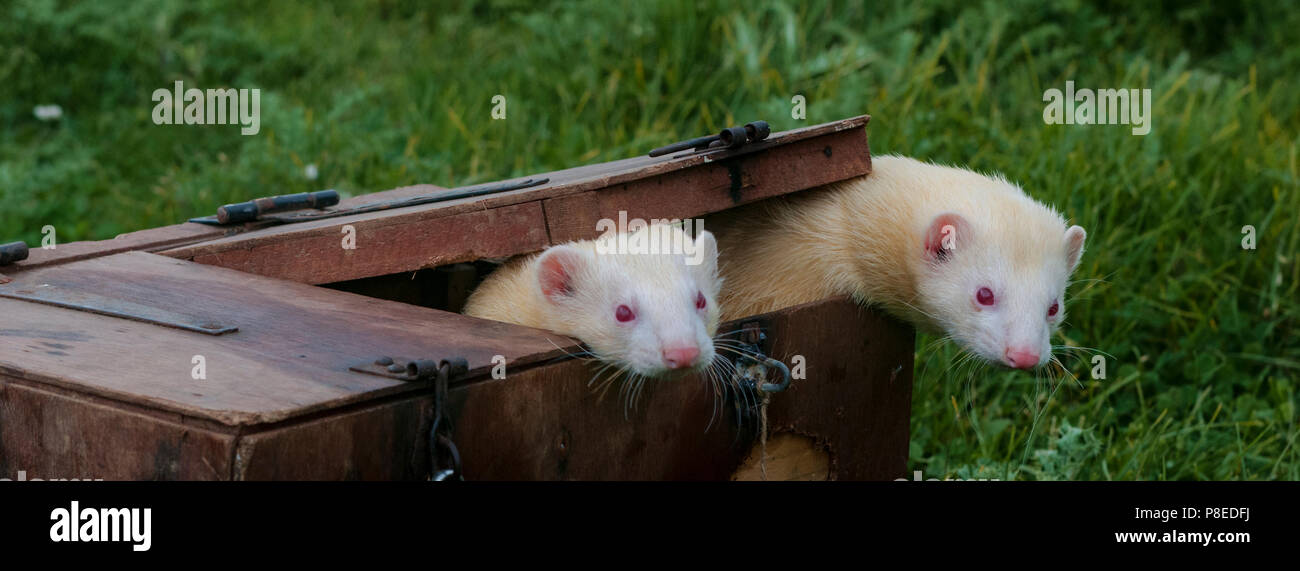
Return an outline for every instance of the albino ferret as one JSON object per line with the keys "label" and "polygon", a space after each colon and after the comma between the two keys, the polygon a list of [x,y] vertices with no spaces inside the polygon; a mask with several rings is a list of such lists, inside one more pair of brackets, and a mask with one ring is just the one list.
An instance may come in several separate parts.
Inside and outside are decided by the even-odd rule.
{"label": "albino ferret", "polygon": [[865,304],[875,304],[922,329],[946,333],[964,348],[989,361],[1023,369],[1044,365],[1051,356],[1050,333],[1065,319],[1064,298],[1068,279],[1081,260],[1086,234],[1081,226],[1067,226],[1060,213],[1032,199],[1006,179],[896,156],[873,157],[873,173],[813,191],[743,207],[708,220],[721,248],[721,273],[727,286],[721,300],[724,321],[847,293]]}
{"label": "albino ferret", "polygon": [[[712,365],[716,354],[713,342],[720,321],[717,241],[710,232],[702,232],[694,240],[676,225],[658,224],[624,234],[608,233],[597,239],[554,246],[537,255],[516,259],[497,269],[472,293],[463,312],[468,315],[550,330],[583,341],[597,358],[644,377],[659,377],[673,370],[704,370]],[[651,243],[676,245],[680,248],[658,248],[652,254],[646,251]]]}

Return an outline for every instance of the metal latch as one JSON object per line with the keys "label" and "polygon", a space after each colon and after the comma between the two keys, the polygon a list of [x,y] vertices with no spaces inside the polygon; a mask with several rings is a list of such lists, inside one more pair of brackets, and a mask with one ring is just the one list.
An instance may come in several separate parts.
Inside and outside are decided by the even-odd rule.
{"label": "metal latch", "polygon": [[241,203],[229,204],[220,207],[217,212],[217,221],[221,224],[231,224],[255,221],[259,216],[272,213],[312,208],[321,209],[338,204],[341,199],[337,191],[331,189],[321,191],[261,198]]}
{"label": "metal latch", "polygon": [[767,338],[759,322],[754,321],[741,324],[739,336],[725,345],[726,350],[737,355],[731,363],[731,382],[726,384],[726,389],[737,417],[738,424],[743,426],[754,420],[766,432],[766,408],[772,394],[786,390],[791,382],[791,373],[788,367],[779,360],[766,356],[762,350]]}
{"label": "metal latch", "polygon": [[15,262],[27,259],[29,255],[29,249],[26,243],[22,241],[17,241],[0,245],[0,266],[9,265]]}
{"label": "metal latch", "polygon": [[[29,255],[29,250],[27,244],[22,241],[17,241],[0,245],[0,266],[4,266],[27,259]],[[0,273],[0,285],[9,283],[14,280]]]}
{"label": "metal latch", "polygon": [[[737,372],[736,379],[741,386],[762,393],[782,392],[791,384],[791,373],[787,365],[780,361],[765,355],[762,350],[762,346],[766,340],[766,334],[762,332],[759,322],[748,322],[742,325],[741,336],[742,349],[735,363]],[[778,371],[780,379],[775,383],[767,381],[770,370]]]}
{"label": "metal latch", "polygon": [[[458,358],[451,361],[444,360],[439,363],[434,375],[434,419],[429,433],[430,465],[430,481],[447,481],[452,480],[463,481],[463,477],[460,453],[452,438],[452,423],[445,411],[449,379],[454,374],[461,374],[468,369],[466,359]],[[427,371],[427,365],[432,362],[415,362],[408,366],[421,371]]]}
{"label": "metal latch", "polygon": [[704,150],[714,148],[721,148],[734,149],[766,139],[770,134],[770,127],[767,122],[761,120],[748,123],[743,126],[736,126],[723,129],[719,134],[694,138],[655,149],[649,152],[649,157],[657,157],[690,149],[697,150]]}
{"label": "metal latch", "polygon": [[536,187],[548,183],[550,178],[528,178],[522,180],[481,184],[440,191],[431,194],[343,209],[325,210],[321,208],[338,203],[338,194],[332,190],[257,199],[248,202],[222,206],[217,215],[190,219],[189,222],[213,225],[233,224],[237,222],[256,222],[268,224],[286,224],[318,220],[420,205]]}
{"label": "metal latch", "polygon": [[350,367],[350,370],[411,382],[420,381],[432,381],[434,393],[433,418],[428,434],[430,461],[429,480],[434,481],[463,480],[460,453],[452,438],[453,427],[446,406],[449,379],[468,373],[468,361],[461,357],[438,361],[426,359],[397,360],[388,356],[382,356],[369,362]]}
{"label": "metal latch", "polygon": [[450,376],[458,376],[468,372],[468,362],[462,358],[440,361],[425,359],[398,359],[388,356],[382,356],[375,359],[349,367],[350,370],[409,382],[434,379],[440,369],[446,364],[452,367],[449,371]]}

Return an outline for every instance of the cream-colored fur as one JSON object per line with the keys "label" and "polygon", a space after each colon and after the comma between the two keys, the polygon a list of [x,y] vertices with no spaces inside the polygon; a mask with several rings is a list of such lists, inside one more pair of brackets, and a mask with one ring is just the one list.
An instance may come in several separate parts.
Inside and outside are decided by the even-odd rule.
{"label": "cream-colored fur", "polygon": [[[727,286],[722,298],[724,321],[839,295],[851,295],[863,303],[876,304],[924,329],[946,332],[990,360],[999,360],[1006,343],[1044,345],[1044,361],[1051,352],[1046,333],[1064,317],[1063,289],[1082,252],[1084,232],[1078,226],[1068,230],[1061,216],[1001,177],[990,177],[962,169],[930,164],[899,156],[874,157],[872,174],[785,198],[767,201],[712,218],[707,223],[719,240],[721,273]],[[943,213],[957,213],[968,225],[955,232],[952,256],[939,265],[926,257],[926,235],[933,221]],[[972,301],[973,292],[985,285],[999,292],[1001,315],[994,320],[988,311]],[[1053,299],[1061,298],[1060,313],[1049,321],[1044,316]]]}
{"label": "cream-colored fur", "polygon": [[[552,247],[543,253],[512,260],[492,273],[471,295],[463,312],[468,315],[544,329],[581,339],[598,357],[625,365],[635,372],[651,376],[664,373],[661,351],[668,346],[695,345],[699,350],[698,366],[710,364],[715,356],[712,340],[719,324],[717,248],[713,235],[705,231],[694,241],[677,226],[656,225],[657,230],[670,232],[678,242],[700,249],[697,266],[686,263],[692,257],[683,253],[660,254],[612,252],[616,235]],[[547,255],[562,257],[573,270],[569,293],[547,297],[542,288],[539,265]],[[627,305],[636,315],[631,322],[618,322],[614,315],[619,305]],[[706,297],[706,309],[695,309],[697,293]],[[651,230],[647,228],[631,234],[643,237]],[[601,239],[608,251],[600,253]]]}

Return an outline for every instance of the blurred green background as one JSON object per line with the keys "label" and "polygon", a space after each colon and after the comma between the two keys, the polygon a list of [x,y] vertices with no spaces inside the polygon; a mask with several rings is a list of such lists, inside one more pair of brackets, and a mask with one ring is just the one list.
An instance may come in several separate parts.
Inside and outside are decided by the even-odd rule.
{"label": "blurred green background", "polygon": [[[1088,249],[1072,290],[1068,322],[1054,343],[1076,347],[1058,353],[1070,370],[1034,375],[956,364],[954,347],[923,336],[919,341],[910,466],[930,477],[1050,479],[1300,479],[1296,403],[1300,359],[1297,246],[1300,12],[1282,3],[1067,1],[1046,7],[1035,1],[740,2],[218,2],[204,1],[70,2],[0,0],[0,239],[40,243],[42,225],[55,225],[60,241],[96,239],[212,213],[219,204],[261,196],[334,187],[352,195],[421,182],[455,186],[643,154],[652,147],[762,117],[781,130],[869,112],[873,153],[896,153],[1003,173],[1089,230]],[[1153,130],[1143,138],[1120,126],[1047,126],[1042,121],[1043,91],[1071,80],[1079,87],[1153,89]],[[154,126],[150,93],[179,80],[195,88],[261,88],[261,133],[244,137],[236,126]],[[491,97],[508,96],[508,120],[490,121]],[[789,119],[794,94],[807,97],[807,121]],[[1092,380],[1090,356],[1105,353],[1108,377]],[[35,106],[60,105],[62,117],[39,121]],[[1240,246],[1245,224],[1257,228],[1257,250]]]}

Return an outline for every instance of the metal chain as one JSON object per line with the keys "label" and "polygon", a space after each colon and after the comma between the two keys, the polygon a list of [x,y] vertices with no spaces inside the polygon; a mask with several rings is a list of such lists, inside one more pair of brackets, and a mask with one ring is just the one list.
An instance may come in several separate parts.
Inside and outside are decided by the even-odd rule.
{"label": "metal chain", "polygon": [[[439,365],[434,382],[434,419],[429,432],[430,467],[430,481],[464,481],[460,453],[451,437],[451,421],[445,412],[448,390],[448,381],[454,367],[462,371],[465,367],[459,363],[455,363],[443,360]],[[439,449],[446,450],[446,459],[450,462],[443,468],[443,455]]]}

